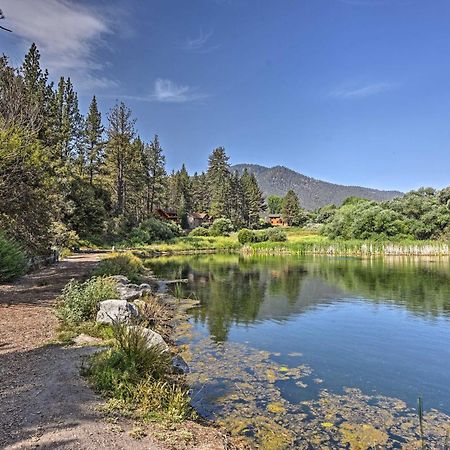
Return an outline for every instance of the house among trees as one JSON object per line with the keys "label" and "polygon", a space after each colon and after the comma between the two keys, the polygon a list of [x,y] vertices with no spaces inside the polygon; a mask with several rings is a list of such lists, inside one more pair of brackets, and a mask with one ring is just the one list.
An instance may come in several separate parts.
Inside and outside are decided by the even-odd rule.
{"label": "house among trees", "polygon": [[179,223],[179,220],[177,212],[169,210],[166,210],[159,208],[155,210],[155,215],[159,218],[163,220],[174,221],[172,222]]}
{"label": "house among trees", "polygon": [[189,229],[193,229],[201,226],[210,225],[212,221],[211,217],[206,213],[202,213],[195,212],[188,214],[187,219],[189,227]]}
{"label": "house among trees", "polygon": [[269,214],[268,217],[268,222],[273,226],[281,226],[285,225],[281,214]]}

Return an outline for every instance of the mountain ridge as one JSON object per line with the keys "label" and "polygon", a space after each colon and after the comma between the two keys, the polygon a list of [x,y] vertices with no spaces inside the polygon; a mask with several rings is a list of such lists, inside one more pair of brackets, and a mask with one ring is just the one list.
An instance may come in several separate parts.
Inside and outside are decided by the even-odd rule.
{"label": "mountain ridge", "polygon": [[231,165],[231,171],[237,171],[240,175],[245,169],[254,174],[264,195],[275,195],[284,196],[289,189],[294,190],[298,196],[302,207],[309,210],[314,210],[326,205],[333,204],[340,206],[346,198],[353,196],[379,201],[384,201],[403,195],[401,191],[375,189],[359,186],[337,184],[313,178],[305,175],[283,166],[279,165],[272,167],[267,167],[256,164],[244,164]]}

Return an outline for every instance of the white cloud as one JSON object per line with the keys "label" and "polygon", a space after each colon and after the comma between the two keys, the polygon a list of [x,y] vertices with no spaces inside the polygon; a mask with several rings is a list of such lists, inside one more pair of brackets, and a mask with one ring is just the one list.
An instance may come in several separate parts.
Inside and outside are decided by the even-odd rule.
{"label": "white cloud", "polygon": [[208,45],[213,33],[212,32],[204,33],[202,30],[197,37],[193,38],[188,38],[184,44],[180,47],[184,50],[199,53],[207,53],[212,51],[218,48],[218,45],[214,46]]}
{"label": "white cloud", "polygon": [[394,85],[391,83],[384,82],[382,83],[376,83],[362,86],[354,87],[345,87],[336,89],[330,92],[329,95],[331,97],[347,99],[352,98],[362,98],[371,96],[379,94],[384,92],[393,88]]}
{"label": "white cloud", "polygon": [[95,51],[100,47],[106,47],[105,37],[112,32],[111,23],[108,19],[106,7],[102,11],[65,0],[2,0],[1,7],[7,19],[8,26],[13,30],[14,35],[20,37],[22,50],[30,46],[32,42],[36,43],[41,53],[44,65],[56,76],[61,75],[70,76],[85,87],[110,87],[118,84],[114,81],[97,74],[105,66],[105,62],[98,59]]}
{"label": "white cloud", "polygon": [[199,92],[198,89],[183,85],[178,84],[168,79],[162,79],[160,78],[155,81],[152,93],[144,96],[121,96],[124,98],[132,100],[152,102],[173,103],[183,103],[201,100],[207,98],[207,95]]}

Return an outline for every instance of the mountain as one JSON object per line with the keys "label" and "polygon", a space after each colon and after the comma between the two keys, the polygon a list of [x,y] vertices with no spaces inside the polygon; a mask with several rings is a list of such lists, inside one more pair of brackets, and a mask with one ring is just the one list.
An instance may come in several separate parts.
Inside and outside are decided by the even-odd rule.
{"label": "mountain", "polygon": [[266,196],[271,195],[275,195],[284,196],[289,189],[295,190],[299,198],[301,206],[309,210],[313,210],[329,204],[341,205],[345,199],[351,196],[359,197],[379,201],[386,201],[404,194],[398,191],[386,191],[356,186],[348,186],[335,184],[311,178],[282,166],[277,166],[270,168],[258,165],[248,164],[239,164],[231,167],[231,171],[237,171],[241,174],[246,169],[255,175],[261,189]]}

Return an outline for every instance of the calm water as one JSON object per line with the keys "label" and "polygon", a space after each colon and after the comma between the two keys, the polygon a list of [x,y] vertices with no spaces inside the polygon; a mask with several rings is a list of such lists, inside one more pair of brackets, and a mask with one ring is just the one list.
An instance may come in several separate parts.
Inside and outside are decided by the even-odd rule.
{"label": "calm water", "polygon": [[[221,421],[235,433],[258,441],[265,448],[300,447],[299,435],[308,436],[310,448],[320,446],[364,448],[376,445],[395,448],[412,445],[418,440],[417,414],[414,410],[419,395],[423,396],[427,417],[427,438],[431,448],[443,448],[450,410],[450,264],[448,259],[419,259],[393,258],[365,259],[342,257],[244,257],[236,255],[205,255],[190,257],[170,257],[150,261],[149,265],[160,278],[189,278],[185,291],[201,301],[201,307],[191,311],[191,326],[180,333],[180,343],[192,369],[190,376],[195,406],[205,416]],[[271,435],[284,435],[282,440],[271,439]]]}

